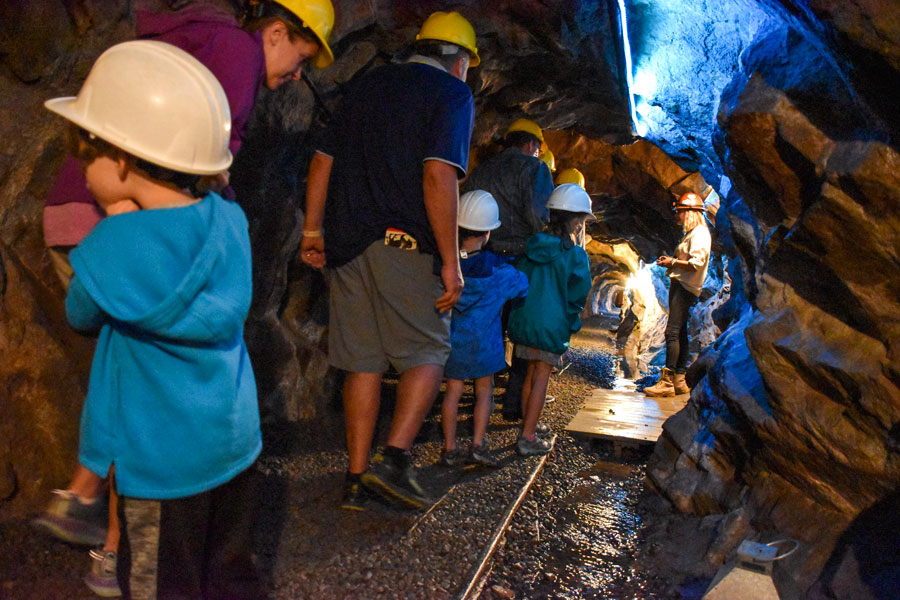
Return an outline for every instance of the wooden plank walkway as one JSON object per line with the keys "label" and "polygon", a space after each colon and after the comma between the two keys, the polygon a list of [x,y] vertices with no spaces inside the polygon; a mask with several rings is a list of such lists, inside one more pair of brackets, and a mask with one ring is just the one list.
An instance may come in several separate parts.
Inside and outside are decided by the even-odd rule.
{"label": "wooden plank walkway", "polygon": [[689,399],[689,395],[677,396],[673,398],[651,398],[634,390],[633,383],[627,380],[618,380],[616,390],[595,389],[593,394],[565,428],[568,431],[609,440],[625,445],[654,444],[662,434],[662,425],[665,420],[683,408]]}

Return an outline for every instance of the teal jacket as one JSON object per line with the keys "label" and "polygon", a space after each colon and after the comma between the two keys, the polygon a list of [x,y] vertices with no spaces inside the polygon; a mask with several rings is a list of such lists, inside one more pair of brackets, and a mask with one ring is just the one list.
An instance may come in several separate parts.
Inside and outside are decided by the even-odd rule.
{"label": "teal jacket", "polygon": [[74,274],[66,301],[67,318],[76,329],[100,329],[82,418],[79,460],[87,468],[103,477],[115,463],[117,491],[126,496],[155,499],[180,498],[200,493],[223,484],[250,466],[262,449],[255,380],[242,333],[251,300],[251,259],[247,220],[239,206],[212,193],[201,202],[187,207],[132,212],[103,219],[70,255]]}
{"label": "teal jacket", "polygon": [[525,302],[511,310],[507,332],[512,342],[559,354],[564,353],[569,346],[570,335],[581,328],[580,314],[584,307],[591,285],[591,276],[588,256],[583,248],[576,246],[565,248],[560,238],[541,232],[528,239],[526,253],[517,263],[516,267],[527,275],[529,282],[529,290]]}

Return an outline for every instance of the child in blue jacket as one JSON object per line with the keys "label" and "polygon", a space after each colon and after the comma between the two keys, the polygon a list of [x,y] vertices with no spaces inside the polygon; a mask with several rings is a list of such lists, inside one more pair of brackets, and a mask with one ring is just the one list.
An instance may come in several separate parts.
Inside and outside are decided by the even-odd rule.
{"label": "child in blue jacket", "polygon": [[72,122],[73,151],[83,161],[88,187],[107,215],[69,255],[74,272],[66,300],[67,318],[77,330],[100,330],[81,425],[79,462],[101,477],[115,467],[122,533],[117,578],[123,595],[133,598],[180,597],[259,598],[261,594],[250,550],[253,501],[252,466],[262,447],[254,376],[242,334],[251,299],[251,262],[247,220],[239,207],[213,193],[198,199],[190,191],[201,176],[222,173],[232,164],[229,150],[230,112],[223,89],[209,70],[184,51],[163,42],[136,41],[115,45],[98,58],[77,97],[49,100],[45,106]]}
{"label": "child in blue jacket", "polygon": [[534,235],[527,242],[526,253],[517,264],[517,268],[527,275],[529,282],[529,293],[523,304],[511,310],[508,327],[509,338],[516,344],[515,355],[530,361],[522,392],[523,430],[517,444],[517,452],[522,456],[547,454],[551,449],[550,441],[535,435],[546,396],[547,387],[552,369],[560,364],[561,356],[568,348],[570,336],[581,328],[580,314],[584,307],[591,285],[591,277],[589,260],[585,250],[576,244],[575,237],[587,219],[593,219],[590,197],[582,187],[576,184],[564,184],[557,187],[549,198],[550,220],[545,230]]}
{"label": "child in blue jacket", "polygon": [[[444,436],[444,449],[440,463],[446,466],[456,466],[468,462],[485,466],[495,466],[495,461],[490,457],[485,439],[485,434],[492,410],[493,374],[506,366],[501,324],[501,311],[506,301],[524,296],[529,284],[523,274],[494,254],[483,248],[490,236],[490,232],[500,226],[498,205],[489,192],[477,190],[464,194],[460,199],[458,215],[461,265],[465,283],[461,297],[453,309],[451,325],[451,352],[445,367],[447,388],[442,407],[442,425]],[[474,428],[472,446],[468,456],[457,448],[456,433],[458,406],[466,379],[474,379],[476,400],[473,418]]]}

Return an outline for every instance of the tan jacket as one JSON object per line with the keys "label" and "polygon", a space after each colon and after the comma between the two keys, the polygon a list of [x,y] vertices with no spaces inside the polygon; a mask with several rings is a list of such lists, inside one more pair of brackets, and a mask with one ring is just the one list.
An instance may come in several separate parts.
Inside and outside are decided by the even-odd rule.
{"label": "tan jacket", "polygon": [[704,225],[700,225],[685,233],[675,251],[674,256],[675,260],[688,261],[688,266],[677,265],[669,268],[667,273],[669,277],[680,282],[686,289],[696,296],[700,296],[703,284],[707,274],[711,247],[711,237],[708,228]]}

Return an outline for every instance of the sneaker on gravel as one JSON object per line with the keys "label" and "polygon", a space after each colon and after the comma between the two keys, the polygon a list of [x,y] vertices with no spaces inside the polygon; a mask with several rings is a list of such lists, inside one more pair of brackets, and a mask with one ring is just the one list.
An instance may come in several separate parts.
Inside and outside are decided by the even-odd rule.
{"label": "sneaker on gravel", "polygon": [[552,447],[550,441],[537,436],[536,435],[533,441],[521,436],[517,441],[516,452],[522,456],[531,456],[544,455],[550,452]]}
{"label": "sneaker on gravel", "polygon": [[97,550],[91,550],[89,554],[92,560],[90,572],[85,576],[84,581],[87,586],[92,592],[101,597],[119,597],[122,595],[117,580],[116,572],[117,568],[117,556],[116,552]]}
{"label": "sneaker on gravel", "polygon": [[552,431],[550,427],[542,422],[538,422],[535,427],[535,435],[544,438],[548,437],[552,435]]}
{"label": "sneaker on gravel", "polygon": [[360,478],[348,479],[345,480],[342,500],[340,506],[341,510],[360,511],[365,510],[365,503],[368,497],[368,492],[362,484]]}
{"label": "sneaker on gravel", "polygon": [[105,543],[108,517],[108,505],[104,498],[99,498],[91,503],[82,502],[76,493],[65,490],[52,490],[53,496],[46,510],[32,521],[34,527],[64,541],[77,545],[99,546]]}
{"label": "sneaker on gravel", "polygon": [[386,460],[382,453],[374,455],[372,467],[361,476],[362,482],[369,490],[381,496],[394,504],[416,509],[424,509],[429,503],[425,493],[415,480],[410,467],[401,468]]}
{"label": "sneaker on gravel", "polygon": [[456,467],[465,464],[467,457],[466,453],[458,448],[448,451],[446,449],[442,450],[441,456],[439,462],[440,466],[451,467]]}
{"label": "sneaker on gravel", "polygon": [[497,462],[490,455],[486,442],[482,442],[480,446],[473,445],[467,458],[467,462],[472,465],[488,467],[497,467]]}

